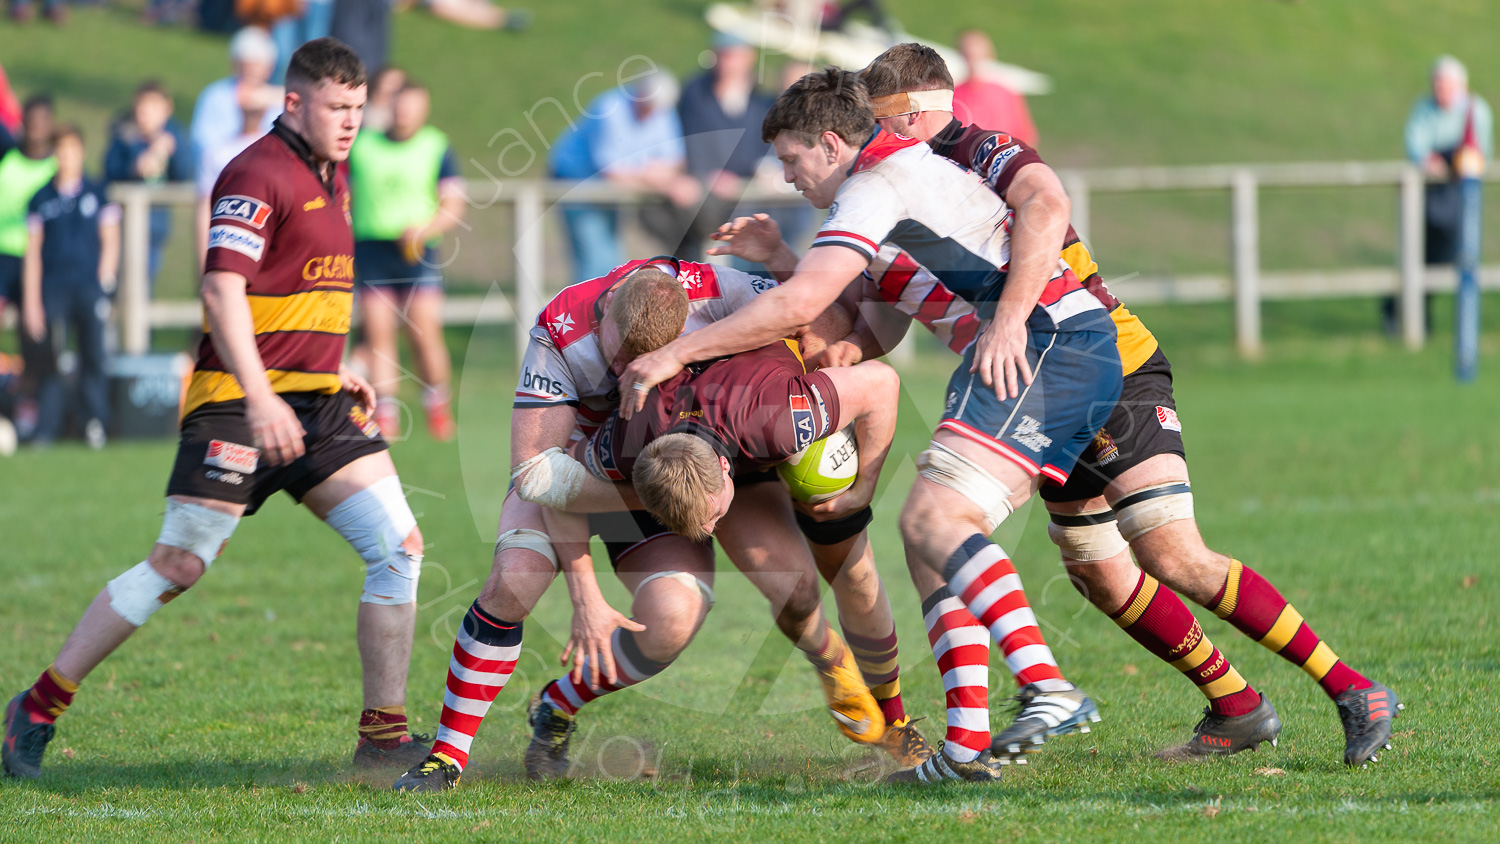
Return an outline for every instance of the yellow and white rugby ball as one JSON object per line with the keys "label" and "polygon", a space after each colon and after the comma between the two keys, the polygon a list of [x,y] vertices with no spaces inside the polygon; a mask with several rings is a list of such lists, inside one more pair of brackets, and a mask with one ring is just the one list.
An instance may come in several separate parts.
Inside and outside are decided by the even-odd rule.
{"label": "yellow and white rugby ball", "polygon": [[777,467],[778,472],[794,498],[803,502],[816,504],[833,498],[850,488],[857,478],[859,461],[853,425],[843,429],[813,443]]}

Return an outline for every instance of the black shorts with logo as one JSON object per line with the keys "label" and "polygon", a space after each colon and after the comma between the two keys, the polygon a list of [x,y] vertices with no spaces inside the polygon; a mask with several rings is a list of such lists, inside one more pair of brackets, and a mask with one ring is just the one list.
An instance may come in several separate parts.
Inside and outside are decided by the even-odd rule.
{"label": "black shorts with logo", "polygon": [[1159,347],[1142,366],[1124,378],[1120,399],[1105,424],[1079,459],[1065,485],[1044,484],[1039,491],[1045,501],[1062,502],[1081,501],[1101,496],[1106,486],[1124,472],[1157,455],[1174,454],[1186,457],[1173,395],[1170,363]]}
{"label": "black shorts with logo", "polygon": [[265,466],[252,442],[243,399],[209,403],[196,408],[182,420],[179,447],[166,494],[192,496],[247,505],[245,515],[253,515],[272,494],[284,490],[299,502],[309,491],[358,458],[388,449],[368,411],[344,390],[331,395],[305,392],[280,394],[297,415],[306,433],[304,455],[289,465]]}

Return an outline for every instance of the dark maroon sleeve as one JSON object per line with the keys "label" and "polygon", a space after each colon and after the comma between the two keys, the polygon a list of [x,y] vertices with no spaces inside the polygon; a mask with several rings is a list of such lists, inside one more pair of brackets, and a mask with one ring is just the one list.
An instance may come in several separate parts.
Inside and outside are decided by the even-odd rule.
{"label": "dark maroon sleeve", "polygon": [[934,151],[975,172],[1003,199],[1016,175],[1027,164],[1043,162],[1036,150],[1013,136],[975,126],[966,126],[956,137],[946,142],[940,141],[933,144]]}
{"label": "dark maroon sleeve", "polygon": [[276,204],[279,197],[272,179],[251,160],[253,153],[238,158],[222,173],[212,192],[205,264],[205,272],[224,271],[236,273],[251,281],[256,278],[274,238],[274,232],[283,216]]}
{"label": "dark maroon sleeve", "polygon": [[839,398],[831,380],[819,371],[778,381],[774,387],[769,383],[760,400],[765,405],[774,406],[777,412],[765,415],[766,424],[750,428],[759,432],[759,438],[748,451],[768,463],[783,462],[816,441],[840,429],[841,415]]}

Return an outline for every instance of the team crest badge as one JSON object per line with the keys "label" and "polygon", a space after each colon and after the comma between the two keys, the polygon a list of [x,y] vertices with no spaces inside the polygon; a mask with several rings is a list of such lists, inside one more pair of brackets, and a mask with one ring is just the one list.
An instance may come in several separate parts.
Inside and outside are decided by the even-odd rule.
{"label": "team crest badge", "polygon": [[1096,456],[1096,465],[1102,466],[1111,463],[1120,456],[1120,449],[1109,433],[1102,428],[1095,437],[1093,443]]}

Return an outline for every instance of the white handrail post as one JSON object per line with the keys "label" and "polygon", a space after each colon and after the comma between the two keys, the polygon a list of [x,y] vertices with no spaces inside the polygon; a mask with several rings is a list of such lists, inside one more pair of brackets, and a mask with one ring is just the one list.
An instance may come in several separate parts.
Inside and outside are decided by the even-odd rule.
{"label": "white handrail post", "polygon": [[545,303],[544,254],[544,224],[545,212],[541,182],[529,181],[520,186],[515,199],[515,248],[517,277],[515,319],[515,340],[518,366],[527,346],[529,326]]}
{"label": "white handrail post", "polygon": [[1424,224],[1424,180],[1421,171],[1414,166],[1409,166],[1401,173],[1400,188],[1399,236],[1400,306],[1402,335],[1405,346],[1412,351],[1420,350],[1425,343],[1426,319],[1425,310],[1426,304],[1424,270],[1425,235]]}
{"label": "white handrail post", "polygon": [[1258,358],[1262,352],[1258,242],[1258,202],[1256,176],[1251,170],[1242,169],[1235,172],[1232,183],[1232,239],[1236,336],[1240,356],[1251,359]]}
{"label": "white handrail post", "polygon": [[141,355],[150,351],[151,329],[149,318],[149,233],[150,199],[149,189],[143,185],[121,185],[122,229],[121,271],[118,279],[119,287],[116,295],[119,308],[122,350],[128,355]]}
{"label": "white handrail post", "polygon": [[1060,176],[1071,205],[1070,223],[1079,238],[1087,246],[1092,246],[1089,236],[1090,210],[1090,198],[1088,182],[1085,176],[1077,171],[1064,171]]}

